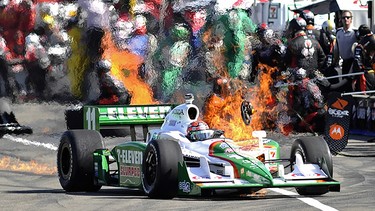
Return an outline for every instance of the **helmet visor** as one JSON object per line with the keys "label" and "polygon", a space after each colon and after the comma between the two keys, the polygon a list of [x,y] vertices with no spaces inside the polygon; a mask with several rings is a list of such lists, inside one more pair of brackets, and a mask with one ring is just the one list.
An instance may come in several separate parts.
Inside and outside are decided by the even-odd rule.
{"label": "helmet visor", "polygon": [[214,132],[214,130],[203,130],[199,131],[194,131],[190,133],[190,136],[191,140],[196,141],[201,141],[206,140],[212,138],[213,138]]}

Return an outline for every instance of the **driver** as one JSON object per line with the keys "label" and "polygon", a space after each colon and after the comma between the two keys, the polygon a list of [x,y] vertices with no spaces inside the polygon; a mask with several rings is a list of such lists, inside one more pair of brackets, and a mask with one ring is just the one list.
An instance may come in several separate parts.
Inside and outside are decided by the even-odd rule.
{"label": "driver", "polygon": [[187,138],[191,141],[202,141],[207,139],[214,138],[214,136],[215,130],[209,129],[209,126],[203,121],[195,121],[191,123],[190,123],[187,129]]}

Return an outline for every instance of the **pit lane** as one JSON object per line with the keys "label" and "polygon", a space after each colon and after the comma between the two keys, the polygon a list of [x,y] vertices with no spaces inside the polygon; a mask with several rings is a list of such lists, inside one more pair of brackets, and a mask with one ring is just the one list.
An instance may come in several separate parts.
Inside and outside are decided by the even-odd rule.
{"label": "pit lane", "polygon": [[[33,135],[5,136],[0,139],[0,164],[6,166],[0,172],[0,203],[3,204],[2,210],[63,210],[67,209],[78,210],[97,210],[101,209],[130,210],[209,210],[213,209],[220,210],[234,209],[239,210],[350,210],[358,209],[365,210],[373,210],[375,194],[373,190],[375,183],[374,173],[375,171],[374,158],[367,155],[375,155],[375,143],[368,141],[372,138],[356,136],[349,140],[349,144],[343,153],[334,157],[334,178],[341,182],[341,192],[333,192],[317,197],[298,196],[293,188],[279,189],[267,189],[257,195],[245,195],[239,196],[228,193],[220,194],[210,198],[197,197],[187,198],[176,198],[172,200],[160,200],[148,199],[141,191],[110,187],[103,187],[98,193],[82,193],[66,194],[61,188],[56,175],[56,150],[61,134],[65,131],[64,116],[65,105],[46,104],[27,104],[13,105],[13,109],[19,122],[32,127],[34,131]],[[287,138],[277,134],[269,134],[274,137],[280,142],[282,158],[289,156],[289,151],[292,141],[297,135],[293,135]],[[109,148],[123,141],[123,138],[107,138],[106,143]],[[125,140],[130,140],[130,137],[125,137]]]}

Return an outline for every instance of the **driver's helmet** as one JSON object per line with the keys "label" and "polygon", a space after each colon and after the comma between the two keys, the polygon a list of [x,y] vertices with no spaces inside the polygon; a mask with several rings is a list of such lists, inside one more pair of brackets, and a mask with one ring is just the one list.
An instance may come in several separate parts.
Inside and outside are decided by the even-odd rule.
{"label": "driver's helmet", "polygon": [[190,123],[187,129],[187,137],[192,141],[200,141],[208,139],[213,137],[214,131],[214,130],[209,129],[209,126],[203,121],[195,121],[191,123]]}

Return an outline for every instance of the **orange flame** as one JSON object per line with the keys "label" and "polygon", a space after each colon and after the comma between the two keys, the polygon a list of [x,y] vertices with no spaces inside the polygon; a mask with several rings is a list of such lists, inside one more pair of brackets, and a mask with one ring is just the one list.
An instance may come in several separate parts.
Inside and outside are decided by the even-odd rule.
{"label": "orange flame", "polygon": [[[258,75],[259,85],[251,88],[246,88],[239,82],[231,81],[237,84],[231,88],[224,89],[221,96],[215,94],[211,95],[206,102],[203,120],[208,123],[210,127],[223,130],[226,137],[229,137],[235,141],[240,142],[247,140],[248,144],[252,142],[256,142],[256,140],[252,138],[252,131],[265,129],[273,127],[274,118],[277,116],[275,108],[276,101],[271,91],[271,87],[273,86],[273,80],[272,75],[278,69],[262,64],[258,66],[261,70]],[[250,101],[253,107],[256,112],[252,116],[250,125],[246,125],[243,121],[241,114],[241,104],[245,99]],[[237,89],[232,95],[228,89],[241,87],[242,85],[243,89]]]}
{"label": "orange flame", "polygon": [[49,165],[45,164],[40,164],[33,160],[28,162],[19,160],[19,159],[7,157],[4,157],[0,159],[0,170],[5,170],[23,172],[30,172],[36,174],[48,175],[52,175],[56,174],[56,167],[50,167]]}
{"label": "orange flame", "polygon": [[230,138],[236,141],[242,140],[251,139],[251,135],[253,128],[246,126],[242,119],[241,114],[241,104],[243,100],[241,90],[237,90],[234,94],[222,97],[215,94],[211,95],[207,100],[205,106],[205,110],[203,119],[211,128],[220,129],[225,132],[225,136]]}
{"label": "orange flame", "polygon": [[272,110],[276,102],[271,90],[274,82],[272,76],[272,75],[277,69],[264,64],[259,63],[258,66],[259,72],[258,76],[259,86],[254,87],[249,94],[251,99],[248,99],[252,104],[256,112],[252,117],[251,126],[254,128],[259,129],[272,128],[273,126],[271,125],[273,121],[268,121],[273,118],[274,118]]}
{"label": "orange flame", "polygon": [[111,33],[106,32],[102,42],[102,46],[104,50],[103,59],[108,59],[112,64],[111,72],[118,80],[122,81],[132,96],[131,100],[131,104],[150,104],[155,102],[152,91],[149,85],[144,82],[138,75],[138,68],[142,62],[142,58],[125,50],[119,50],[113,41],[111,37]]}

